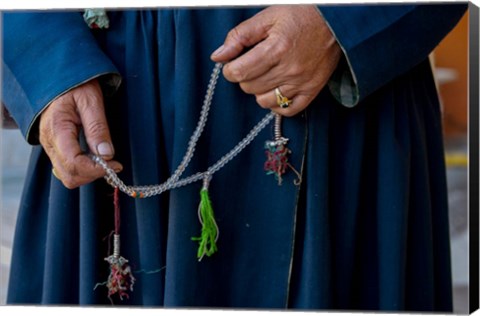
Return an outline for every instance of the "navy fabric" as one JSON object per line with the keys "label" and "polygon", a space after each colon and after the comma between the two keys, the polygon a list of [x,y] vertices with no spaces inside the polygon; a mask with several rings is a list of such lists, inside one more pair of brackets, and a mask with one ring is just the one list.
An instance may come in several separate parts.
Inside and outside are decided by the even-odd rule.
{"label": "navy fabric", "polygon": [[[263,171],[264,156],[263,143],[273,137],[273,128],[267,128],[237,157],[212,178],[210,192],[220,231],[217,254],[198,262],[196,256],[197,244],[190,239],[200,233],[197,212],[201,182],[148,199],[135,199],[122,195],[122,255],[130,260],[138,282],[128,300],[115,300],[115,304],[155,306],[209,307],[449,311],[452,307],[447,203],[440,112],[426,50],[415,50],[424,61],[416,65],[398,65],[405,73],[392,73],[381,86],[369,87],[366,91],[377,90],[352,109],[341,106],[325,88],[304,113],[283,121],[283,134],[290,139],[291,162],[302,174],[302,186],[296,186],[294,172],[286,173],[282,187]],[[181,161],[190,136],[196,125],[213,64],[208,57],[222,42],[231,28],[258,12],[261,8],[237,9],[183,9],[109,12],[110,29],[85,32],[86,51],[99,50],[103,65],[81,63],[85,69],[80,74],[66,66],[63,71],[83,82],[82,74],[98,69],[121,73],[123,82],[116,94],[105,98],[107,115],[118,160],[125,166],[120,175],[127,184],[153,184],[163,182]],[[106,289],[94,285],[107,279],[108,236],[113,227],[112,190],[103,180],[69,191],[51,173],[51,165],[41,147],[34,146],[15,237],[8,296],[9,304],[109,304]],[[267,112],[257,105],[254,98],[222,78],[218,82],[208,123],[186,174],[204,170],[237,144]],[[50,86],[62,79],[43,72],[36,67],[39,57],[55,62],[36,49],[35,42],[27,34],[31,28],[43,29],[31,15],[45,16],[44,23],[59,23],[60,13],[4,14],[5,53],[9,69],[22,68],[22,72],[12,72],[29,100],[42,95],[40,87],[30,87],[24,76],[42,76],[36,84]],[[87,28],[79,18],[74,25],[42,35],[60,49],[70,42],[65,39],[72,28]],[[444,20],[451,19],[451,26],[459,17],[454,5],[432,6],[432,15],[442,11]],[[28,44],[36,62],[13,57],[8,51]],[[9,109],[28,104],[14,104],[14,90],[6,89],[3,96]],[[343,6],[328,8],[337,15],[347,14],[354,22],[358,16]],[[417,24],[429,23],[424,14],[423,19],[409,25],[409,37],[415,37]],[[17,121],[30,121],[18,110],[12,112]],[[362,63],[374,65],[376,61],[364,55]],[[357,18],[363,19],[371,7],[366,7]],[[449,30],[439,27],[437,39]],[[84,52],[77,50],[74,55],[79,59]],[[378,12],[372,9],[371,20]],[[380,32],[377,24],[371,31]]]}
{"label": "navy fabric", "polygon": [[337,6],[326,6],[321,8],[322,13],[348,57],[349,65],[356,80],[359,96],[357,103],[386,83],[422,62],[427,54],[432,51],[442,38],[456,23],[457,19],[463,15],[466,4],[447,5],[448,11],[445,6],[424,4],[416,5],[363,6],[359,5],[344,6],[340,11]]}
{"label": "navy fabric", "polygon": [[[88,29],[76,27],[83,22],[82,16],[77,13],[28,14],[5,14],[4,29],[2,40],[4,47],[2,59],[2,86],[4,93],[2,99],[15,119],[23,134],[28,138],[31,143],[38,143],[37,135],[29,133],[34,120],[44,107],[60,94],[79,84],[108,73],[117,73],[116,68],[101,51],[97,45],[92,45],[93,37]],[[69,35],[63,37],[61,43],[58,42],[58,31]],[[68,67],[69,71],[65,71]]]}

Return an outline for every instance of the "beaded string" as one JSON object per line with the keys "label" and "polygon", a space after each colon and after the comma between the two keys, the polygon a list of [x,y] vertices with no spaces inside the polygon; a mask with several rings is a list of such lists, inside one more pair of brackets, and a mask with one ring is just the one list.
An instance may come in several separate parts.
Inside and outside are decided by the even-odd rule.
{"label": "beaded string", "polygon": [[218,78],[222,67],[222,63],[216,63],[212,72],[196,128],[190,138],[186,152],[181,162],[175,171],[164,183],[155,185],[133,186],[126,185],[108,165],[105,160],[95,154],[90,154],[91,159],[105,170],[106,174],[104,178],[114,189],[115,220],[114,251],[112,255],[104,259],[110,263],[111,272],[107,284],[109,291],[109,297],[117,292],[121,298],[129,296],[124,292],[128,289],[132,291],[135,280],[128,265],[128,260],[120,256],[120,234],[119,230],[120,222],[118,195],[120,191],[134,198],[145,198],[154,196],[173,189],[188,185],[203,179],[203,186],[200,192],[201,199],[198,208],[199,221],[202,227],[200,236],[191,238],[199,243],[197,257],[200,262],[204,257],[213,255],[217,250],[216,244],[219,234],[218,226],[215,220],[211,201],[208,194],[208,187],[213,174],[220,170],[252,142],[259,133],[275,118],[275,141],[266,141],[267,155],[267,160],[265,167],[267,174],[274,173],[280,185],[281,181],[281,175],[285,172],[286,166],[290,166],[287,156],[291,151],[286,147],[288,140],[281,135],[281,115],[270,112],[256,125],[250,131],[240,142],[205,171],[196,173],[190,176],[180,179],[193,157],[197,143],[205,127]]}
{"label": "beaded string", "polygon": [[197,125],[189,141],[186,152],[181,162],[173,174],[164,183],[156,185],[136,186],[129,186],[125,184],[100,156],[91,155],[92,160],[101,166],[106,172],[105,178],[108,184],[134,198],[144,198],[154,196],[169,190],[187,185],[200,180],[204,178],[204,186],[201,192],[201,201],[199,206],[200,222],[202,226],[202,232],[200,236],[192,239],[199,242],[199,248],[197,256],[201,261],[205,254],[210,257],[217,249],[215,244],[218,237],[218,228],[213,217],[214,215],[208,195],[208,184],[213,174],[221,169],[244,149],[248,145],[252,142],[262,129],[266,127],[275,116],[273,112],[268,113],[237,145],[205,171],[197,173],[183,179],[180,178],[190,162],[193,156],[198,141],[205,127],[213,96],[220,72],[223,65],[220,63],[216,63],[213,69]]}
{"label": "beaded string", "polygon": [[267,175],[274,175],[279,185],[281,185],[283,180],[282,176],[286,171],[288,166],[297,175],[297,179],[293,180],[295,185],[300,185],[301,181],[301,174],[290,164],[288,160],[288,155],[292,152],[287,146],[289,139],[282,136],[281,131],[281,126],[282,116],[278,114],[275,114],[274,135],[274,141],[265,141],[265,152],[267,159],[264,165],[264,169]]}
{"label": "beaded string", "polygon": [[236,156],[255,139],[259,132],[265,128],[275,116],[274,112],[269,113],[256,125],[252,129],[237,145],[205,171],[197,173],[183,179],[180,178],[193,156],[196,146],[205,126],[214,92],[220,71],[222,67],[222,63],[217,63],[214,67],[205,97],[200,116],[199,122],[188,143],[188,147],[182,161],[172,175],[164,183],[156,185],[136,186],[129,186],[125,184],[100,156],[91,154],[91,159],[102,167],[106,171],[105,180],[113,187],[117,187],[123,192],[134,198],[144,198],[158,195],[166,191],[185,186],[200,180],[203,180],[207,175],[211,176],[222,168]]}
{"label": "beaded string", "polygon": [[[260,131],[266,127],[275,116],[275,142],[268,141],[265,146],[269,148],[267,144],[271,144],[270,148],[274,151],[272,156],[267,154],[267,161],[264,166],[268,174],[273,173],[281,185],[281,176],[285,171],[286,165],[291,167],[296,172],[300,180],[300,175],[288,162],[287,154],[291,153],[286,147],[288,139],[281,137],[281,116],[272,112],[268,114],[232,149],[204,172],[200,172],[180,180],[181,176],[192,159],[196,145],[204,129],[216,85],[222,65],[218,62],[213,69],[197,126],[189,141],[187,150],[179,166],[166,182],[158,185],[136,186],[126,186],[100,156],[90,155],[91,159],[105,170],[106,174],[104,178],[114,189],[115,230],[114,235],[114,247],[113,254],[104,259],[110,264],[110,274],[107,281],[96,285],[106,285],[108,289],[108,298],[113,302],[110,297],[114,294],[118,294],[120,298],[128,297],[127,290],[133,291],[134,278],[127,260],[120,255],[120,220],[119,191],[123,192],[134,198],[144,198],[154,196],[175,188],[181,187],[203,179],[203,186],[200,193],[201,199],[198,209],[199,220],[202,226],[201,235],[191,239],[199,242],[197,256],[200,262],[205,255],[210,256],[217,251],[216,242],[220,233],[214,217],[212,204],[208,195],[208,188],[212,175],[221,169],[253,141]],[[105,10],[101,9],[86,9],[84,13],[84,20],[90,28],[108,28],[109,20]],[[267,164],[271,170],[267,170]],[[280,161],[279,165],[276,161]]]}
{"label": "beaded string", "polygon": [[122,301],[124,297],[129,298],[127,291],[133,291],[133,286],[136,280],[132,273],[131,268],[128,263],[129,261],[120,255],[120,216],[119,193],[118,188],[114,188],[114,226],[113,254],[104,259],[104,260],[108,262],[110,267],[110,273],[106,282],[97,284],[95,288],[100,285],[105,285],[108,290],[108,297],[113,305],[112,296],[116,294]]}

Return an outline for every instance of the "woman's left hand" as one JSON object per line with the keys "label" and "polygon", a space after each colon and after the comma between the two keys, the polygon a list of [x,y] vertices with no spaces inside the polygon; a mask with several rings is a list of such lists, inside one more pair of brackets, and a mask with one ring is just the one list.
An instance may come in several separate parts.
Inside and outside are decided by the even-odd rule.
{"label": "woman's left hand", "polygon": [[[326,84],[336,67],[341,56],[341,50],[333,35],[315,6],[309,5],[302,6],[293,5],[289,6],[273,6],[266,9],[235,27],[228,34],[223,45],[211,55],[212,61],[226,63],[223,69],[224,77],[231,82],[239,83],[242,90],[247,93],[255,95],[257,102],[261,107],[270,109],[285,116],[293,116],[306,108]],[[280,108],[277,103],[276,88],[280,90],[281,94],[293,101],[288,108]],[[247,47],[251,49],[242,54]]]}

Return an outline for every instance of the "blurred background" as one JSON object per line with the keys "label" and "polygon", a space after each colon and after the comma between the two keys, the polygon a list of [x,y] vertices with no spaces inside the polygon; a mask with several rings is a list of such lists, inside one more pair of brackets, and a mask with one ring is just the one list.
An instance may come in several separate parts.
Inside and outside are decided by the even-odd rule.
{"label": "blurred background", "polygon": [[[455,28],[436,49],[432,55],[433,62],[443,108],[446,152],[445,156],[448,168],[447,172],[449,191],[451,239],[453,274],[454,310],[455,314],[468,314],[468,186],[468,165],[467,161],[468,147],[467,141],[468,129],[467,105],[468,81],[468,15],[466,15]],[[0,203],[0,233],[1,237],[0,254],[0,305],[4,305],[6,300],[6,289],[8,281],[12,242],[19,201],[22,190],[30,148],[23,139],[19,131],[14,129],[1,129],[0,136],[0,162],[1,166]]]}
{"label": "blurred background", "polygon": [[468,147],[468,27],[468,12],[452,32],[445,38],[435,50],[432,56],[443,109],[447,170],[447,177],[449,189],[450,225],[453,277],[454,303],[455,313],[468,314],[468,284],[469,280],[468,269],[469,252],[468,235]]}

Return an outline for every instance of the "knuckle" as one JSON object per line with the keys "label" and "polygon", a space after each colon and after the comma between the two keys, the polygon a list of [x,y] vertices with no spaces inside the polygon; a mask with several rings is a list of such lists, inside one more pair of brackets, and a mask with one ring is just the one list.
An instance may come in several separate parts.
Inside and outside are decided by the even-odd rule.
{"label": "knuckle", "polygon": [[69,189],[73,189],[79,187],[81,184],[79,180],[79,175],[78,170],[74,164],[68,163],[63,165],[63,169],[64,171],[61,178],[63,185]]}
{"label": "knuckle", "polygon": [[84,127],[93,135],[102,135],[107,132],[107,127],[103,122],[96,120],[88,122],[87,122]]}
{"label": "knuckle", "polygon": [[275,44],[272,48],[271,46],[271,50],[270,54],[276,59],[280,59],[290,51],[291,47],[290,45],[285,38],[284,38],[280,36],[275,40]]}
{"label": "knuckle", "polygon": [[65,175],[69,178],[75,178],[78,174],[77,168],[73,162],[66,160],[68,161],[64,161],[62,165],[64,172],[65,170]]}
{"label": "knuckle", "polygon": [[233,82],[241,82],[246,79],[246,74],[242,66],[237,64],[233,65],[227,65],[224,69],[224,76],[229,80]]}
{"label": "knuckle", "polygon": [[303,66],[302,65],[298,63],[294,63],[289,67],[289,71],[291,76],[294,77],[302,76],[304,74],[305,70]]}
{"label": "knuckle", "polygon": [[63,185],[68,189],[73,189],[77,188],[77,187],[76,183],[67,181],[68,180],[62,180]]}
{"label": "knuckle", "polygon": [[253,94],[254,90],[253,86],[250,84],[244,83],[240,83],[240,86],[243,91],[248,94]]}
{"label": "knuckle", "polygon": [[257,96],[256,98],[256,102],[260,105],[259,106],[265,109],[267,109],[271,108],[271,104],[264,98],[260,97]]}
{"label": "knuckle", "polygon": [[269,53],[268,54],[270,57],[271,63],[280,63],[282,60],[284,56],[284,52],[283,52],[277,47],[273,47],[269,49]]}
{"label": "knuckle", "polygon": [[290,46],[283,40],[282,40],[277,43],[277,53],[279,56],[283,56],[290,50]]}
{"label": "knuckle", "polygon": [[242,33],[238,26],[237,26],[230,30],[227,36],[228,39],[234,42],[237,42],[241,44],[245,45],[249,43],[249,39],[243,31]]}
{"label": "knuckle", "polygon": [[235,82],[234,78],[233,77],[229,68],[230,68],[228,64],[223,68],[223,72],[222,70],[224,76],[227,80],[231,82]]}
{"label": "knuckle", "polygon": [[87,109],[98,105],[102,103],[103,102],[103,98],[101,94],[97,91],[96,87],[90,84],[88,85],[84,85],[77,88],[79,89],[74,90],[74,98],[77,104],[78,105]]}

